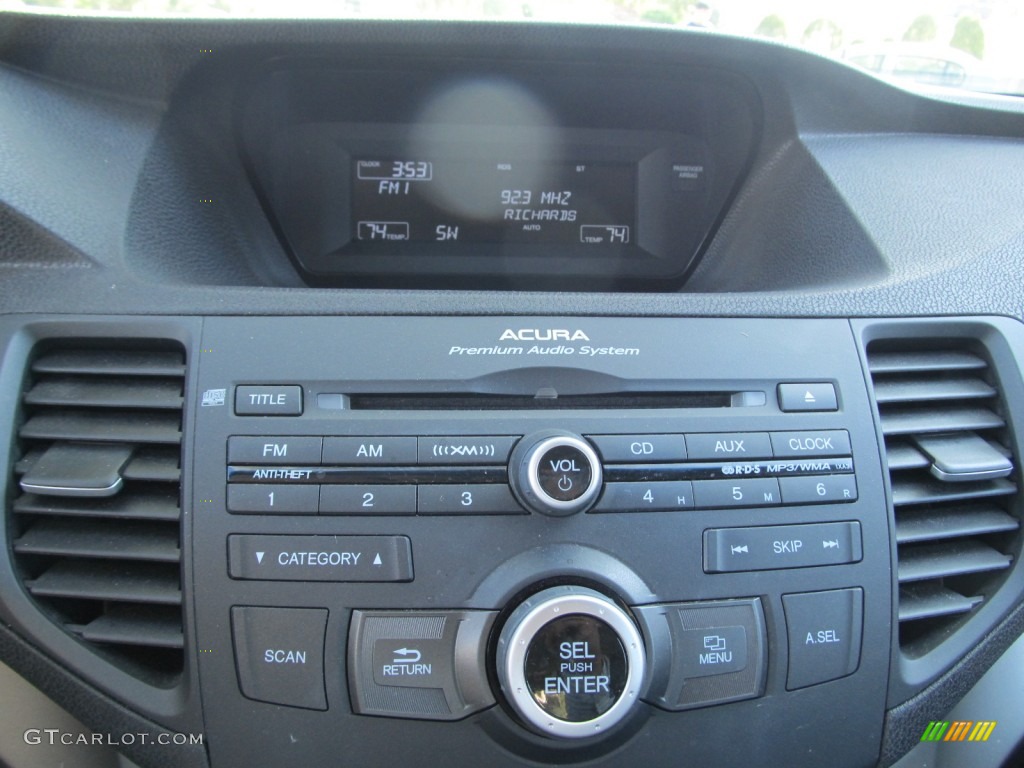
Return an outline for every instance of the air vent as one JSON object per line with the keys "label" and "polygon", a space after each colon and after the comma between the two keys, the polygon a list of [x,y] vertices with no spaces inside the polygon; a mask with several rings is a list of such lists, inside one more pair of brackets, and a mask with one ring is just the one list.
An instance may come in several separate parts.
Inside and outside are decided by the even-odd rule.
{"label": "air vent", "polygon": [[172,686],[180,675],[183,664],[180,525],[181,431],[185,367],[183,349],[162,340],[122,346],[45,346],[34,357],[24,391],[19,439],[22,458],[15,465],[17,493],[13,501],[14,557],[26,588],[40,607],[62,626],[111,661],[153,685]]}
{"label": "air vent", "polygon": [[997,380],[980,346],[943,341],[916,341],[911,345],[876,340],[868,347],[868,361],[884,436],[893,497],[898,558],[900,643],[904,653],[915,658],[934,648],[997,589],[1010,564],[1019,529],[1015,459],[1008,447],[1012,443]]}

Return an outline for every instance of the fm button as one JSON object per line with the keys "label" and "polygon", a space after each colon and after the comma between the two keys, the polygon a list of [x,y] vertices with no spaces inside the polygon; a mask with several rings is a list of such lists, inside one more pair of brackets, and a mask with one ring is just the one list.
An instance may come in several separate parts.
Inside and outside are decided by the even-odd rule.
{"label": "fm button", "polygon": [[584,510],[596,500],[601,488],[602,477],[601,464],[593,448],[579,436],[560,432],[544,432],[523,440],[513,454],[510,466],[514,490],[525,506],[535,511],[554,516],[565,516]]}

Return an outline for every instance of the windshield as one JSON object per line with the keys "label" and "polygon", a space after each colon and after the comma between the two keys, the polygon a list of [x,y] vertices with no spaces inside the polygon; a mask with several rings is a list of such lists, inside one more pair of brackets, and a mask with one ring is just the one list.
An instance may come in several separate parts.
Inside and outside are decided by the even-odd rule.
{"label": "windshield", "polygon": [[334,18],[495,20],[660,26],[768,38],[837,58],[882,77],[910,85],[1021,95],[1024,91],[1024,3],[1017,0],[0,0],[0,10],[107,15],[279,18]]}

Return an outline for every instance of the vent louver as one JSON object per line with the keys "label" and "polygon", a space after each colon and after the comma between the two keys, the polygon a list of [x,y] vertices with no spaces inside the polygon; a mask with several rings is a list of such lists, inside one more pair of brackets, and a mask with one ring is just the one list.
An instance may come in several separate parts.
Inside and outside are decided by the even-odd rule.
{"label": "vent louver", "polygon": [[916,657],[934,648],[997,588],[1012,560],[1011,555],[1019,529],[1015,459],[1008,447],[1011,442],[996,378],[980,348],[947,340],[907,342],[876,341],[869,344],[867,357],[884,436],[892,489],[898,559],[900,643],[904,653]]}
{"label": "vent louver", "polygon": [[183,669],[182,603],[180,569],[180,452],[185,365],[182,347],[162,340],[122,346],[77,344],[42,348],[33,359],[22,400],[22,421],[18,435],[22,458],[15,465],[16,493],[13,503],[13,556],[29,593],[51,617],[107,659],[154,685],[172,686]]}

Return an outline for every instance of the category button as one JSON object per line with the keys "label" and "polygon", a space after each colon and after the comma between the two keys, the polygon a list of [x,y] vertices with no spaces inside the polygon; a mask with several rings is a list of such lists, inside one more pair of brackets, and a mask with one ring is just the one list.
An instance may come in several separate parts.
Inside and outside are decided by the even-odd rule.
{"label": "category button", "polygon": [[301,415],[303,411],[302,394],[302,388],[294,385],[281,386],[257,385],[236,386],[235,397],[235,414],[241,416],[257,415],[266,416],[282,416]]}
{"label": "category button", "polygon": [[330,465],[414,465],[416,461],[416,437],[374,437],[328,437],[324,439],[323,454],[323,464]]}
{"label": "category button", "polygon": [[326,711],[327,704],[324,687],[324,639],[328,613],[326,609],[255,607],[231,607],[231,622],[239,686],[243,694],[250,699],[289,706]]}
{"label": "category button", "polygon": [[519,438],[515,436],[439,436],[439,437],[418,437],[418,460],[421,465],[506,464],[513,447]]}
{"label": "category button", "polygon": [[591,435],[586,437],[597,447],[598,452],[605,463],[659,462],[676,462],[685,460],[687,456],[684,437],[680,434],[652,434],[648,435]]}
{"label": "category button", "polygon": [[228,536],[229,574],[234,579],[346,582],[378,582],[411,581],[413,577],[411,543],[406,536],[251,535],[237,534]]}
{"label": "category button", "polygon": [[863,592],[860,587],[819,592],[782,595],[789,639],[789,669],[786,689],[793,690],[844,677],[855,672],[859,665],[862,637]]}
{"label": "category button", "polygon": [[228,438],[228,462],[236,464],[262,464],[299,465],[306,464],[317,465],[321,462],[322,437],[265,436],[233,436]]}
{"label": "category button", "polygon": [[848,432],[844,430],[830,430],[826,431],[776,432],[770,433],[772,445],[775,457],[836,456],[849,456],[852,451]]}
{"label": "category button", "polygon": [[685,437],[689,460],[772,458],[772,447],[768,433],[712,433],[708,434],[687,434]]}

